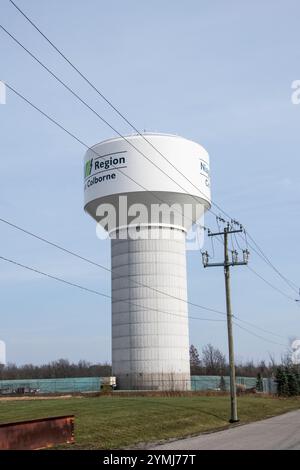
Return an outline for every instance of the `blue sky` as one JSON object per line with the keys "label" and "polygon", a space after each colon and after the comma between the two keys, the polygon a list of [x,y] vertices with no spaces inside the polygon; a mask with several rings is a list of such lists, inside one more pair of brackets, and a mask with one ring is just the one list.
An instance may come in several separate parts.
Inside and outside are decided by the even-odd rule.
{"label": "blue sky", "polygon": [[[57,1],[18,0],[18,4],[87,76],[141,130],[176,133],[201,143],[210,154],[213,199],[243,223],[276,265],[285,275],[299,284],[299,189],[300,107],[291,103],[291,82],[300,78],[299,24],[300,4],[297,0],[259,2],[175,0],[140,2],[136,0],[103,2],[71,0]],[[83,211],[82,162],[85,149],[9,92],[6,105],[0,105],[1,137],[0,141],[1,157],[0,216],[65,246],[106,266],[110,265],[110,242],[97,240],[95,224]],[[25,271],[2,261],[0,265],[1,295],[1,322],[0,337],[7,343],[7,360],[19,363],[30,362],[39,363],[61,357],[94,361],[110,360],[110,302],[106,300]],[[12,85],[90,145],[114,135],[0,30],[1,79]],[[290,336],[300,336],[300,307],[269,288],[245,267],[232,270],[233,311],[240,317],[283,336],[277,338],[252,329],[271,341],[287,344]],[[1,255],[109,294],[110,275],[0,224]],[[68,66],[24,19],[7,0],[1,2],[1,23],[123,133],[132,132]],[[224,310],[224,282],[222,270],[203,270],[199,252],[189,252],[188,257],[189,299],[193,302]],[[235,328],[236,355],[238,359],[266,359],[273,353],[278,359],[286,347],[264,341]],[[199,349],[209,342],[227,352],[226,323],[190,320],[191,340]],[[253,253],[250,266],[289,295],[295,296],[276,274]],[[218,317],[190,307],[190,314],[213,318]],[[214,217],[208,214],[206,224],[215,227]],[[216,259],[223,253],[216,251]]]}

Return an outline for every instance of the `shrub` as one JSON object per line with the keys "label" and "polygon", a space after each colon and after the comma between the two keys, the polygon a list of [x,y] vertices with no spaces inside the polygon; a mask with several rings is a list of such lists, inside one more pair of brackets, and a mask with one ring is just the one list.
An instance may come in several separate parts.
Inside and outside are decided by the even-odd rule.
{"label": "shrub", "polygon": [[259,392],[263,392],[263,381],[260,371],[257,375],[256,384],[256,390]]}

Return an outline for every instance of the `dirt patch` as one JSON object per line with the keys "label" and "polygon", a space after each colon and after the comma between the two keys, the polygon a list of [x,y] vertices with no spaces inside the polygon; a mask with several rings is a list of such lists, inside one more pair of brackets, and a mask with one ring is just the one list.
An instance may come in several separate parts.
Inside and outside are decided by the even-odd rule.
{"label": "dirt patch", "polygon": [[72,398],[72,395],[63,395],[61,396],[19,396],[11,397],[13,396],[7,397],[0,397],[0,401],[14,401],[18,400],[19,401],[36,400],[40,400],[67,399]]}

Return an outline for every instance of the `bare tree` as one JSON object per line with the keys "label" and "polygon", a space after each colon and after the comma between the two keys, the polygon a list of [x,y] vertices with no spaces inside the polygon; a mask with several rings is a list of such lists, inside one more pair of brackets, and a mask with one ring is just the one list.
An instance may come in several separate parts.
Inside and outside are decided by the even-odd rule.
{"label": "bare tree", "polygon": [[206,375],[224,375],[226,367],[226,360],[225,356],[219,349],[215,347],[210,343],[203,347],[202,352],[202,361],[204,366],[206,370]]}
{"label": "bare tree", "polygon": [[191,374],[194,375],[198,375],[202,373],[201,366],[202,366],[200,357],[199,353],[197,349],[194,345],[191,345],[190,348],[190,360]]}
{"label": "bare tree", "polygon": [[276,374],[277,368],[278,370],[278,365],[276,360],[275,359],[274,354],[273,356],[270,352],[269,354],[269,361],[266,374],[269,377],[274,377]]}

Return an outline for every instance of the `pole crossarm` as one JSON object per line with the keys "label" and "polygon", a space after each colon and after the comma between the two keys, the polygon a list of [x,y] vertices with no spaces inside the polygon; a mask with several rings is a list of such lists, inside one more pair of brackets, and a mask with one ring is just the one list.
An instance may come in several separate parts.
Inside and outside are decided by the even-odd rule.
{"label": "pole crossarm", "polygon": [[240,261],[242,262],[230,262],[226,264],[224,263],[208,263],[204,265],[205,269],[207,267],[226,267],[243,265],[247,265],[249,263],[245,261]]}
{"label": "pole crossarm", "polygon": [[232,230],[228,230],[226,229],[222,232],[217,232],[211,233],[213,232],[208,232],[208,236],[211,237],[213,236],[224,235],[225,233],[230,234],[235,233],[239,233],[243,232],[243,229]]}

